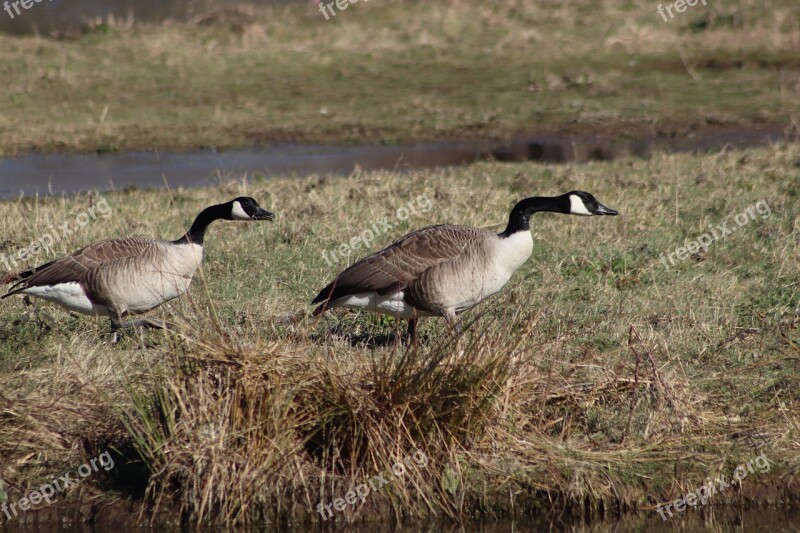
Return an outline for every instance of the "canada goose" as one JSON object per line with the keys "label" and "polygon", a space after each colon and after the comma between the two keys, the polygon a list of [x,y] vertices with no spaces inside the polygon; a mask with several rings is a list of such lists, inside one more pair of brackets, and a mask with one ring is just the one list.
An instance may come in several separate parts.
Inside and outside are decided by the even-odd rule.
{"label": "canada goose", "polygon": [[7,275],[0,280],[2,284],[16,282],[2,298],[17,294],[29,295],[53,302],[78,313],[110,317],[113,338],[120,327],[147,326],[164,327],[162,322],[151,319],[120,322],[122,315],[143,313],[183,294],[188,288],[195,273],[203,259],[203,241],[206,229],[214,220],[274,220],[274,215],[260,207],[251,197],[239,197],[228,202],[205,208],[196,218],[187,233],[175,241],[158,240],[139,237],[125,237],[95,242],[71,254],[27,271]]}
{"label": "canada goose", "polygon": [[499,234],[477,228],[453,225],[436,225],[409,233],[382,250],[359,260],[341,273],[317,295],[312,304],[323,302],[314,310],[314,316],[334,307],[365,309],[409,320],[409,335],[414,342],[417,318],[423,316],[441,316],[457,332],[456,315],[471,308],[502,289],[511,276],[532,255],[533,243],[529,223],[530,215],[542,211],[579,215],[618,215],[617,211],[603,206],[590,193],[574,191],[556,197],[531,197],[518,202],[511,212],[506,230]]}

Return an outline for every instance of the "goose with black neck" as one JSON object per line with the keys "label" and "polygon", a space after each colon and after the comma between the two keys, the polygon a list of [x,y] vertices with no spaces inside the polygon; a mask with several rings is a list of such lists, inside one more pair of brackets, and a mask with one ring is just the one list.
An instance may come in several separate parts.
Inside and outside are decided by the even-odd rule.
{"label": "goose with black neck", "polygon": [[479,228],[446,224],[428,227],[405,235],[385,248],[358,261],[342,272],[317,295],[312,302],[319,305],[314,312],[314,316],[336,307],[367,310],[409,320],[409,335],[414,342],[418,317],[439,316],[458,332],[457,316],[500,291],[519,267],[527,261],[533,251],[533,241],[530,231],[530,218],[534,213],[547,212],[584,216],[617,215],[617,211],[603,205],[587,192],[573,191],[556,197],[532,197],[521,200],[512,209],[505,230],[498,234]]}
{"label": "goose with black neck", "polygon": [[253,221],[274,220],[274,215],[261,207],[252,197],[238,197],[228,202],[207,207],[195,219],[189,230],[177,240],[170,241],[138,237],[122,237],[93,243],[69,255],[26,271],[7,274],[0,280],[2,284],[15,283],[2,298],[17,294],[44,299],[81,314],[106,316],[110,318],[113,332],[122,327],[148,326],[163,327],[163,322],[148,318],[137,320],[121,321],[122,316],[144,313],[183,294],[188,288],[203,259],[203,241],[209,225],[217,220]]}

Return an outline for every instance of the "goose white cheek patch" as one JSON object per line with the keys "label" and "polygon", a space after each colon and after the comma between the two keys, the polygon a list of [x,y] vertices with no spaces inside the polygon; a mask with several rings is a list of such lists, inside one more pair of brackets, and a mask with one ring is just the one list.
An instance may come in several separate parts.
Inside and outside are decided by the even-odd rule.
{"label": "goose white cheek patch", "polygon": [[570,213],[572,214],[589,216],[591,213],[586,207],[582,199],[575,195],[570,195]]}
{"label": "goose white cheek patch", "polygon": [[234,201],[232,208],[232,217],[236,220],[251,220],[251,218],[244,210],[239,201]]}

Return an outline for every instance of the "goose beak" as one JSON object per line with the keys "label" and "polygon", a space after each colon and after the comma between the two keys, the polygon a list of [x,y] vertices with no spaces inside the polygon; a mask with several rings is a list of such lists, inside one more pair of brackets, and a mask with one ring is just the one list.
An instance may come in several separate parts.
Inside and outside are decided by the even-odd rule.
{"label": "goose beak", "polygon": [[260,207],[258,207],[256,211],[251,218],[254,220],[267,220],[271,221],[275,219],[275,215],[272,213]]}
{"label": "goose beak", "polygon": [[618,211],[614,210],[603,205],[598,203],[598,207],[597,208],[594,212],[593,214],[598,215],[607,215],[614,216],[618,215]]}

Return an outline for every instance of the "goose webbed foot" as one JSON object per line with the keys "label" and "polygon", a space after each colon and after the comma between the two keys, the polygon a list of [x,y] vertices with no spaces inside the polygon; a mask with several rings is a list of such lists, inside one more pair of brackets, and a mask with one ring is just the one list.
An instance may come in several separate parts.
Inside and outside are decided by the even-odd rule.
{"label": "goose webbed foot", "polygon": [[144,318],[123,321],[117,323],[117,329],[122,328],[139,328],[137,327],[156,329],[161,329],[166,330],[170,328],[170,323],[160,319],[146,317]]}
{"label": "goose webbed foot", "polygon": [[109,315],[111,323],[110,340],[111,344],[117,344],[120,340],[120,330],[130,328],[142,328],[161,329],[166,330],[170,328],[170,325],[167,321],[155,318],[147,317],[137,319],[121,320],[120,315],[114,312],[110,312]]}

